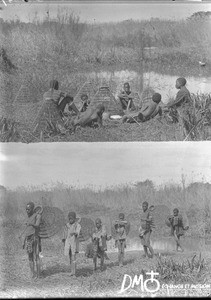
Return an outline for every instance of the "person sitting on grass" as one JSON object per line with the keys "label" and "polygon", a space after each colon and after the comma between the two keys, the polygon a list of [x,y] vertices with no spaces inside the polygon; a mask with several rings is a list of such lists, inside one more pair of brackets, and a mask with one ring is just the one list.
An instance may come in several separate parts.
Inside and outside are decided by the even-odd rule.
{"label": "person sitting on grass", "polygon": [[[153,218],[148,207],[148,202],[144,201],[142,205],[143,212],[141,214],[141,218],[140,216],[141,221],[141,225],[139,229],[139,236],[141,240],[142,246],[143,244],[144,253],[144,257],[153,258],[154,252],[152,247],[150,244],[150,237],[152,230],[152,226]],[[149,250],[150,254],[148,252]]]}
{"label": "person sitting on grass", "polygon": [[89,98],[88,100],[88,95],[86,94],[82,94],[81,97],[81,108],[80,106],[79,112],[85,112],[87,109],[90,103]]}
{"label": "person sitting on grass", "polygon": [[123,90],[118,94],[118,98],[121,104],[123,110],[136,110],[136,108],[133,101],[134,96],[133,95],[130,88],[130,85],[127,81],[125,84],[124,82]]}
{"label": "person sitting on grass", "polygon": [[35,206],[33,202],[29,202],[26,206],[26,212],[28,216],[28,219],[25,225],[27,226],[24,232],[25,237],[24,240],[23,249],[27,249],[26,250],[28,254],[29,264],[32,278],[39,278],[40,276],[40,259],[39,254],[41,251],[41,240],[39,236],[39,233],[41,221],[41,214],[37,213],[35,213],[34,208],[35,210]]}
{"label": "person sitting on grass", "polygon": [[150,100],[145,104],[143,106],[140,111],[133,114],[129,114],[124,116],[122,120],[123,124],[125,122],[129,123],[140,122],[144,122],[149,120],[153,118],[157,115],[162,115],[162,110],[159,104],[161,101],[161,95],[158,93],[154,93],[151,100]]}
{"label": "person sitting on grass", "polygon": [[176,96],[176,98],[167,103],[164,107],[164,111],[168,111],[171,109],[176,110],[178,115],[178,119],[183,136],[185,137],[189,134],[192,129],[193,125],[191,123],[191,116],[192,118],[194,114],[193,111],[193,102],[189,91],[186,87],[186,83],[187,83],[186,79],[182,77],[181,77],[176,80],[175,88],[179,90]]}
{"label": "person sitting on grass", "polygon": [[125,219],[125,217],[124,213],[120,213],[119,215],[119,219],[115,221],[114,227],[115,229],[115,247],[119,248],[118,249],[118,260],[119,266],[123,266],[124,254],[125,254],[126,242],[126,227],[128,223]]}
{"label": "person sitting on grass", "polygon": [[64,231],[62,241],[64,244],[64,254],[65,256],[69,256],[71,268],[71,272],[70,275],[75,277],[76,273],[76,256],[79,251],[79,236],[81,229],[81,225],[79,224],[79,220],[77,220],[75,212],[69,212],[68,217],[69,221],[66,225]]}
{"label": "person sitting on grass", "polygon": [[95,230],[92,236],[93,248],[93,255],[94,271],[98,270],[97,269],[97,258],[100,257],[100,270],[103,271],[104,267],[105,251],[107,250],[107,246],[106,242],[107,238],[107,234],[105,225],[103,225],[101,219],[99,218],[97,218],[95,222]]}
{"label": "person sitting on grass", "polygon": [[173,211],[173,215],[169,217],[168,218],[166,224],[171,227],[171,235],[173,236],[176,243],[176,251],[179,251],[179,247],[183,253],[184,250],[181,244],[180,237],[184,235],[184,230],[188,230],[189,228],[188,226],[184,227],[182,215],[180,214],[179,213],[179,209],[177,208],[176,207]]}
{"label": "person sitting on grass", "polygon": [[66,93],[65,93],[60,90],[59,89],[59,84],[57,80],[52,80],[50,83],[50,89],[46,92],[45,92],[43,96],[43,100],[51,100],[56,104],[61,116],[63,116],[66,105],[68,105],[68,110],[70,111],[74,111],[76,115],[79,113],[79,112],[73,101],[74,100],[73,97],[72,97]]}

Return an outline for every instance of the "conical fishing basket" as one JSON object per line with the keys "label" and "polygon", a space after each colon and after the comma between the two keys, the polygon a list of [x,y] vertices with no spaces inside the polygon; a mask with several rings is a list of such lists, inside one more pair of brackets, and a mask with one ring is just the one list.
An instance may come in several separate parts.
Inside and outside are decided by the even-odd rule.
{"label": "conical fishing basket", "polygon": [[93,99],[90,104],[90,107],[94,107],[94,108],[100,104],[104,105],[105,109],[105,112],[107,112],[111,114],[112,115],[123,115],[124,113],[122,109],[121,104],[116,100],[114,96],[111,92],[108,86],[101,86],[98,91],[95,95]]}
{"label": "conical fishing basket", "polygon": [[94,221],[89,218],[84,217],[83,216],[79,222],[81,226],[81,231],[79,236],[79,240],[80,242],[88,240],[92,235],[94,231],[95,227]]}
{"label": "conical fishing basket", "polygon": [[47,127],[49,123],[56,125],[57,123],[63,125],[62,117],[61,116],[57,107],[56,103],[49,99],[48,99],[44,101],[39,109],[39,110],[33,123],[33,131],[37,133],[39,133],[42,131],[46,130]]}
{"label": "conical fishing basket", "polygon": [[[117,237],[117,233],[115,227],[115,223],[113,223],[111,227],[111,234],[114,239]],[[125,229],[126,235],[128,235],[130,231],[130,223],[128,220],[126,226],[125,224]]]}
{"label": "conical fishing basket", "polygon": [[145,88],[142,92],[141,97],[141,102],[140,102],[141,104],[139,105],[143,106],[148,103],[148,102],[152,100],[152,97],[155,92],[155,90],[150,87]]}
{"label": "conical fishing basket", "polygon": [[41,216],[41,221],[39,235],[42,238],[49,238],[60,232],[60,230],[64,227],[65,223],[65,218],[63,213],[59,208],[55,207],[44,206],[43,209]]}
{"label": "conical fishing basket", "polygon": [[81,101],[81,97],[84,93],[85,94],[89,97],[88,98],[90,101],[91,102],[97,90],[96,89],[93,83],[88,81],[89,82],[85,82],[80,89],[74,98],[74,102],[78,108],[79,108]]}

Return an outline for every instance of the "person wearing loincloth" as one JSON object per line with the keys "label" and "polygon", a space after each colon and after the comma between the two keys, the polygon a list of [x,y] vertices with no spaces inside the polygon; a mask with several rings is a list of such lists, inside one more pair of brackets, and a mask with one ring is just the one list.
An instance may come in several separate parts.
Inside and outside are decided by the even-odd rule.
{"label": "person wearing loincloth", "polygon": [[70,275],[75,277],[76,273],[76,262],[77,254],[79,251],[79,237],[81,229],[81,225],[79,223],[80,219],[78,220],[77,220],[75,212],[69,212],[68,217],[69,221],[66,225],[64,229],[62,241],[64,244],[64,254],[65,256],[69,256],[71,268],[71,272]]}
{"label": "person wearing loincloth", "polygon": [[66,105],[68,105],[68,110],[70,111],[74,111],[76,114],[76,116],[79,112],[73,101],[74,100],[73,97],[72,97],[66,93],[65,93],[60,90],[59,89],[59,84],[57,80],[52,80],[50,83],[50,89],[46,92],[45,92],[43,96],[43,100],[51,100],[56,104],[61,116],[63,116]]}
{"label": "person wearing loincloth", "polygon": [[115,247],[119,248],[118,249],[118,260],[119,266],[123,266],[124,254],[125,254],[126,242],[126,226],[128,222],[125,220],[125,216],[124,213],[120,213],[119,215],[119,219],[115,221],[114,227],[115,229]]}
{"label": "person wearing loincloth", "polygon": [[123,90],[118,94],[118,98],[121,104],[123,110],[136,110],[136,108],[133,101],[134,96],[132,92],[131,93],[130,85],[127,81],[125,84],[124,82]]}
{"label": "person wearing loincloth", "polygon": [[40,276],[40,261],[39,254],[41,251],[41,240],[39,236],[40,225],[41,221],[41,214],[37,213],[34,212],[35,206],[33,202],[29,202],[26,206],[26,210],[28,217],[28,219],[25,224],[26,225],[26,229],[24,232],[25,236],[24,240],[23,249],[27,249],[26,250],[28,254],[29,262],[32,278],[39,278]]}
{"label": "person wearing loincloth", "polygon": [[[139,236],[141,240],[142,246],[143,244],[144,253],[144,257],[146,257],[153,258],[154,252],[152,247],[150,244],[150,238],[152,230],[152,221],[153,219],[151,214],[148,208],[148,202],[144,201],[146,202],[143,202],[142,207],[143,210],[140,217],[141,221],[141,225],[139,229]],[[149,250],[150,254],[148,252]]]}
{"label": "person wearing loincloth", "polygon": [[184,231],[189,229],[189,226],[184,227],[183,218],[181,214],[179,214],[179,209],[177,208],[176,207],[173,211],[173,215],[169,217],[168,218],[166,224],[169,225],[170,223],[171,231],[171,235],[173,236],[176,243],[176,251],[179,251],[179,247],[183,253],[184,250],[181,244],[180,237],[184,235]]}

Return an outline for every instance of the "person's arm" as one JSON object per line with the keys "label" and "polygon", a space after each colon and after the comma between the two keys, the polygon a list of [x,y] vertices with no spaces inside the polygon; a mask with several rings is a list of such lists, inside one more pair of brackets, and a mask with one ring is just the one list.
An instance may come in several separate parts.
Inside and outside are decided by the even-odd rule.
{"label": "person's arm", "polygon": [[35,217],[34,215],[34,219],[26,223],[27,226],[33,226],[34,228],[38,228],[40,226],[41,220],[41,215],[39,214],[38,213]]}
{"label": "person's arm", "polygon": [[64,244],[67,237],[67,227],[66,224],[63,231],[62,241]]}
{"label": "person's arm", "polygon": [[98,233],[94,232],[92,235],[92,240],[99,239]]}
{"label": "person's arm", "polygon": [[80,235],[81,227],[81,226],[78,222],[76,228],[75,232],[75,236],[79,237],[78,236]]}
{"label": "person's arm", "polygon": [[106,229],[105,225],[102,225],[101,237],[102,236],[103,237],[107,235]]}
{"label": "person's arm", "polygon": [[129,95],[128,95],[124,92],[123,91],[119,93],[118,96],[119,100],[121,98],[127,101],[129,100]]}

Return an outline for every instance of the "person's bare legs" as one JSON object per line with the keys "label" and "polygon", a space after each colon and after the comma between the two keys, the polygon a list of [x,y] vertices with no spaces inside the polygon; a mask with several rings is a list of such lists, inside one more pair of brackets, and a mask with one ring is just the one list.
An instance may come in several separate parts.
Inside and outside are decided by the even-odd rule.
{"label": "person's bare legs", "polygon": [[147,244],[145,244],[148,249],[149,250],[151,254],[150,255],[147,251],[147,254],[149,258],[153,258],[154,254],[154,251],[151,245],[150,244],[150,238],[151,232],[147,232],[145,235],[145,243]]}
{"label": "person's bare legs", "polygon": [[123,241],[121,244],[121,250],[120,254],[121,252],[120,259],[120,265],[122,268],[124,261],[124,254],[125,248],[124,250],[125,246],[125,242]]}
{"label": "person's bare legs", "polygon": [[36,255],[35,261],[36,269],[36,278],[39,278],[41,274],[40,269],[40,259],[39,255],[40,254]]}
{"label": "person's bare legs", "polygon": [[176,251],[179,251],[179,246],[181,250],[183,253],[184,250],[181,244],[180,237],[179,238],[174,230],[174,238],[176,242]]}
{"label": "person's bare legs", "polygon": [[70,275],[73,276],[77,275],[76,274],[76,254],[74,254],[72,258],[71,265],[71,271]]}
{"label": "person's bare legs", "polygon": [[32,278],[36,277],[35,276],[34,261],[32,260],[30,260],[29,263],[31,275]]}
{"label": "person's bare legs", "polygon": [[120,267],[121,263],[121,243],[119,239],[118,241],[118,264]]}
{"label": "person's bare legs", "polygon": [[100,270],[103,271],[104,269],[104,252],[103,250],[101,254],[100,265]]}
{"label": "person's bare legs", "polygon": [[34,278],[36,274],[35,273],[35,267],[34,260],[34,256],[33,251],[32,253],[28,253],[29,264],[31,276],[31,278]]}
{"label": "person's bare legs", "polygon": [[143,246],[144,251],[144,255],[142,256],[147,257],[148,257],[148,255],[147,246]]}

